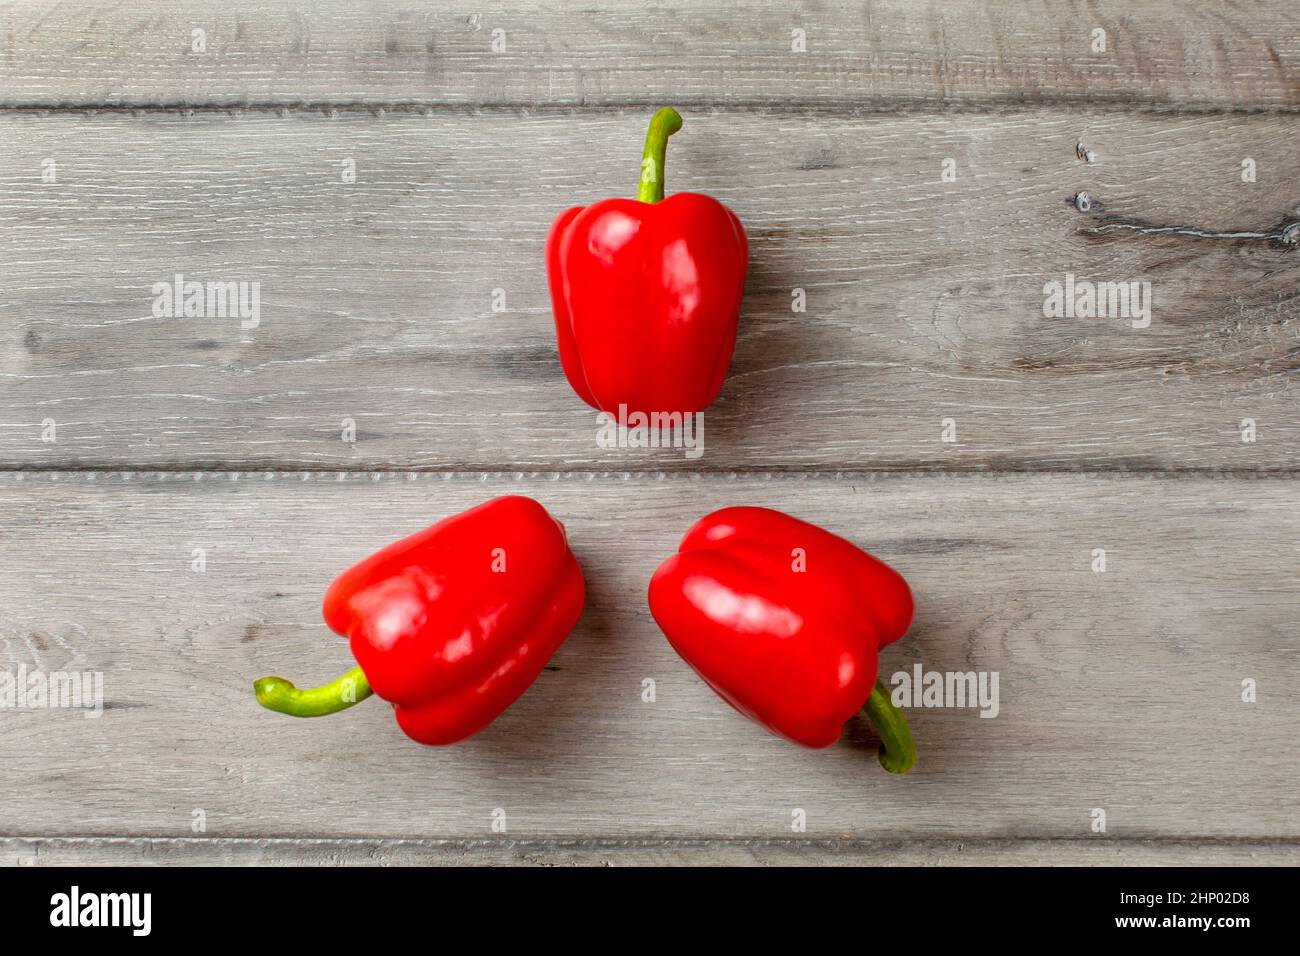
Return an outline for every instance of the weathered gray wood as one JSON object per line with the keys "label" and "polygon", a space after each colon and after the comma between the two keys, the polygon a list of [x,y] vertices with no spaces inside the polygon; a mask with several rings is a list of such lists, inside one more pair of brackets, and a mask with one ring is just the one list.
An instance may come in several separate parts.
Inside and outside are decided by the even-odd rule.
{"label": "weathered gray wood", "polygon": [[[1300,107],[1300,17],[1292,0],[1226,5],[1207,0],[1174,4],[1107,0],[1084,4],[1061,0],[1030,4],[1003,0],[783,2],[767,0],[719,3],[619,1],[581,7],[524,0],[475,11],[443,4],[341,0],[231,0],[218,6],[193,0],[140,4],[92,2],[64,6],[30,0],[1,7],[0,104],[223,104],[320,102],[580,104],[658,101],[784,105],[1081,101],[1181,107],[1287,108]],[[1106,30],[1106,52],[1094,51],[1093,30]],[[796,28],[806,33],[806,52],[792,52]],[[204,30],[202,51],[195,52],[194,30]]]}
{"label": "weathered gray wood", "polygon": [[1078,839],[1074,840],[950,840],[850,841],[789,838],[784,840],[481,840],[469,841],[345,839],[133,838],[40,838],[0,838],[0,864],[24,866],[207,865],[276,866],[582,865],[587,866],[674,865],[887,866],[1061,866],[1225,866],[1295,865],[1300,859],[1300,846],[1293,842]]}
{"label": "weathered gray wood", "polygon": [[[1174,117],[1057,111],[842,117],[691,112],[670,153],[669,189],[713,192],[736,209],[752,234],[752,267],[735,361],[720,401],[708,412],[704,458],[686,462],[680,450],[628,451],[597,448],[595,417],[566,386],[556,356],[541,250],[550,219],[568,205],[630,192],[647,112],[617,114],[206,114],[0,115],[6,162],[0,165],[0,310],[6,332],[0,352],[0,464],[19,466],[217,465],[222,467],[673,468],[1211,469],[1249,472],[1294,470],[1300,423],[1295,413],[1300,252],[1271,241],[1087,232],[1107,215],[1224,231],[1266,231],[1300,218],[1295,147],[1300,118],[1284,115]],[[180,272],[192,280],[261,282],[261,325],[241,333],[238,320],[154,318],[152,285]],[[1044,284],[1072,275],[1097,281],[1150,281],[1154,305],[1150,328],[1134,329],[1127,318],[1043,318]],[[1078,189],[1090,191],[1103,212],[1081,215],[1069,201]],[[1258,182],[1241,182],[1242,159],[1256,161]],[[806,290],[807,313],[792,313],[793,289]],[[1242,442],[1242,420],[1256,421],[1258,441]],[[940,181],[945,158],[956,161],[957,181]],[[58,182],[41,182],[42,161],[53,161]],[[357,182],[340,181],[346,160],[356,161]],[[1095,153],[1091,165],[1075,156],[1079,139]],[[953,419],[956,443],[942,442],[943,420]],[[356,422],[356,444],[343,441],[345,418]],[[494,290],[502,290],[506,312],[492,312]]]}
{"label": "weathered gray wood", "polygon": [[[1295,864],[1300,841],[1294,737],[1300,512],[1295,482],[1298,252],[1275,241],[1198,238],[1188,232],[1277,232],[1300,217],[1295,147],[1300,99],[1300,9],[1293,3],[1008,2],[608,3],[582,10],[528,0],[476,12],[393,0],[53,5],[0,4],[0,666],[103,671],[109,707],[98,721],[64,710],[0,711],[0,864],[671,863]],[[827,753],[798,751],[733,714],[670,652],[643,604],[647,577],[696,516],[728,503],[774,504],[843,532],[901,568],[918,591],[919,621],[883,666],[1000,672],[1001,712],[913,710],[923,763],[909,779],[886,778],[861,727]],[[318,598],[335,572],[382,543],[491,495],[533,493],[565,520],[588,575],[589,611],[548,671],[502,720],[466,746],[430,752],[404,740],[379,701],[328,721],[296,722],[257,709],[247,683],[263,672],[324,679],[350,660],[319,622]],[[687,127],[671,148],[669,189],[716,193],[747,222],[755,253],[736,361],[697,462],[673,451],[605,452],[556,363],[540,253],[548,221],[565,205],[629,191],[648,110],[666,101],[686,108]],[[262,283],[263,324],[152,318],[150,285],[180,271],[195,279]],[[1065,277],[1153,282],[1154,322],[1042,319],[1043,283]],[[371,473],[253,473],[275,468],[364,469]],[[118,111],[134,106],[199,107],[198,114]],[[1069,204],[1081,188],[1099,203],[1087,216]],[[1258,703],[1240,702],[1242,680],[1260,681]],[[807,290],[808,313],[790,312],[792,289]],[[793,809],[807,811],[808,833],[790,832]],[[1094,27],[1107,30],[1107,53],[1089,49]],[[1107,811],[1107,834],[1091,833],[1093,809]],[[494,809],[506,812],[507,835],[491,834]],[[806,30],[807,52],[791,52],[792,29]]]}
{"label": "weathered gray wood", "polygon": [[[98,721],[67,710],[0,711],[0,833],[12,836],[190,836],[194,810],[206,812],[206,837],[314,836],[491,839],[492,810],[505,810],[508,838],[791,837],[792,811],[805,810],[809,839],[1090,839],[1093,808],[1107,811],[1107,840],[1192,837],[1295,841],[1297,830],[1295,631],[1300,513],[1293,481],[1074,477],[755,477],[355,475],[351,476],[144,474],[0,473],[0,665],[103,671],[107,709]],[[912,710],[922,760],[914,776],[891,779],[875,765],[875,744],[860,726],[827,752],[804,751],[767,734],[728,708],[676,657],[654,627],[643,598],[650,573],[696,516],[728,503],[769,503],[834,528],[893,563],[912,581],[920,610],[911,634],[884,654],[884,670],[998,671],[1001,713],[987,720],[972,709]],[[403,738],[378,700],[327,720],[297,721],[258,709],[248,682],[274,671],[309,682],[343,670],[350,656],[319,622],[318,599],[332,575],[379,545],[487,497],[508,492],[532,493],[564,520],[587,575],[590,603],[581,624],[533,688],[484,734],[455,749],[423,749]],[[1258,680],[1258,703],[1240,701],[1244,679]],[[1091,570],[1095,548],[1107,550],[1105,573]],[[642,701],[644,679],[656,681],[656,702]],[[191,571],[196,549],[204,549],[205,572]]]}

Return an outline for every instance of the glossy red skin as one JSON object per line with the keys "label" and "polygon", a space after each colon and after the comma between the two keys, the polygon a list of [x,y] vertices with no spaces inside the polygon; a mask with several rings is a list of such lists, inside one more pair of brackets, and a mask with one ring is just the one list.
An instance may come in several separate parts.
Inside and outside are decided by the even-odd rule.
{"label": "glossy red skin", "polygon": [[[375,692],[393,704],[399,725],[410,738],[427,745],[451,744],[467,738],[486,727],[527,689],[578,621],[586,594],[581,570],[567,543],[563,527],[536,501],[519,495],[494,499],[382,549],[341,574],[328,588],[322,612],[330,629],[349,638],[352,652]],[[506,571],[493,571],[494,549],[504,549]]]}
{"label": "glossy red skin", "polygon": [[[676,553],[660,566],[649,585],[650,611],[676,651],[733,707],[779,736],[811,748],[827,747],[839,739],[844,723],[863,707],[876,681],[879,649],[903,636],[913,619],[913,599],[908,585],[896,571],[847,541],[805,521],[765,508],[730,507],[706,516],[689,530]],[[804,549],[806,571],[795,572],[794,548]]]}
{"label": "glossy red skin", "polygon": [[691,413],[705,409],[718,396],[732,357],[748,261],[748,241],[738,217],[717,200],[701,194],[677,193],[658,203],[616,198],[564,211],[554,222],[546,242],[547,267],[561,363],[572,387],[587,404],[617,416],[623,404],[629,413]]}

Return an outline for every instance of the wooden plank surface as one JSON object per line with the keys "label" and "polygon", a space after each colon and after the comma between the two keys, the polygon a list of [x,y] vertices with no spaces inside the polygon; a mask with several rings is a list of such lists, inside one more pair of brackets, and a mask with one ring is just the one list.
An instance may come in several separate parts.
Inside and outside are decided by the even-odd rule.
{"label": "wooden plank surface", "polygon": [[[682,0],[648,5],[632,0],[574,6],[523,0],[474,9],[407,2],[230,0],[217,6],[197,0],[126,4],[96,0],[71,6],[23,2],[0,5],[0,105],[280,104],[313,103],[559,104],[646,103],[670,97],[679,104],[790,105],[816,106],[1056,102],[1110,102],[1141,107],[1295,109],[1300,106],[1300,18],[1293,0],[1266,0],[1244,4],[1050,0],[1033,4],[988,0],[918,3],[907,0],[701,3]],[[1094,47],[1095,30],[1105,30],[1105,50]],[[803,31],[803,50],[797,53],[795,30]]]}
{"label": "wooden plank surface", "polygon": [[[0,476],[0,667],[103,671],[106,709],[97,721],[65,709],[8,711],[0,725],[7,770],[0,782],[0,835],[190,837],[194,811],[205,811],[206,837],[491,838],[492,811],[504,809],[509,839],[676,838],[790,839],[793,810],[806,811],[808,839],[1091,839],[1092,810],[1107,811],[1106,840],[1200,838],[1291,841],[1298,837],[1295,674],[1300,516],[1293,481],[1183,478],[859,476],[839,481],[807,477],[604,475],[235,475],[11,473]],[[916,589],[919,616],[909,636],[884,654],[884,670],[998,671],[999,715],[989,720],[973,709],[913,709],[912,720],[922,757],[914,775],[893,779],[876,767],[874,740],[857,725],[829,751],[805,751],[769,735],[725,706],[676,656],[658,633],[643,601],[649,574],[698,515],[738,502],[779,506],[846,535],[900,568]],[[380,701],[323,721],[297,721],[258,709],[248,685],[255,676],[276,672],[311,682],[345,668],[349,653],[319,622],[318,600],[333,574],[385,542],[495,494],[530,492],[563,518],[587,575],[590,601],[582,622],[536,684],[485,733],[454,749],[423,749],[403,738]],[[1241,702],[1242,680],[1258,680],[1258,702]],[[1092,571],[1093,548],[1107,549],[1106,572]],[[655,702],[641,700],[644,679],[656,681]],[[207,569],[190,570],[198,547]]]}
{"label": "wooden plank surface", "polygon": [[[598,448],[596,416],[571,393],[558,365],[542,260],[544,234],[559,209],[629,191],[647,112],[435,113],[3,114],[0,121],[8,161],[0,167],[0,310],[8,335],[0,357],[0,463],[18,467],[257,467],[690,469],[851,468],[1293,471],[1300,424],[1295,413],[1300,252],[1275,241],[1091,232],[1114,216],[1219,231],[1270,230],[1300,219],[1294,150],[1300,118],[1275,114],[1188,117],[1038,109],[998,113],[796,116],[774,113],[690,113],[669,157],[669,189],[711,192],[733,206],[747,225],[754,249],[736,356],[720,401],[707,412],[704,455]],[[237,319],[154,317],[152,286],[179,273],[193,280],[259,282],[260,324],[246,331]],[[1150,283],[1151,326],[1139,329],[1127,318],[1044,318],[1044,285],[1067,278]],[[1085,216],[1070,201],[1082,189],[1098,204]],[[1241,182],[1241,161],[1256,162],[1257,182]],[[944,159],[955,161],[956,182],[941,181]],[[344,161],[356,163],[357,182],[341,182]],[[1244,419],[1257,423],[1257,441],[1243,442]],[[792,312],[796,288],[806,294],[807,312]],[[1075,156],[1081,139],[1095,154],[1091,164]],[[943,420],[952,419],[956,442],[943,442]],[[355,423],[355,442],[343,441],[345,420]],[[50,161],[58,182],[40,180]]]}
{"label": "wooden plank surface", "polygon": [[866,841],[801,839],[767,840],[680,840],[676,839],[514,840],[505,838],[465,841],[392,839],[213,838],[45,837],[37,838],[0,838],[0,864],[22,866],[230,866],[436,866],[459,865],[545,866],[566,865],[599,866],[659,865],[767,866],[1233,866],[1295,865],[1300,858],[1300,844],[1283,841],[1114,840],[1103,837],[1072,840],[1001,839],[985,840],[934,840],[922,839]]}
{"label": "wooden plank surface", "polygon": [[[1300,624],[1298,443],[1300,8],[1294,3],[840,0],[499,5],[465,10],[404,0],[253,0],[59,4],[0,1],[0,667],[101,671],[107,708],[96,721],[65,709],[0,711],[0,864],[680,863],[1295,864],[1300,847],[1295,684]],[[879,771],[870,732],[855,724],[836,748],[810,753],[778,740],[729,710],[671,651],[644,606],[647,578],[697,516],[743,502],[776,506],[841,532],[900,568],[918,594],[918,621],[881,667],[999,673],[999,716],[983,720],[975,709],[912,709],[922,763],[903,780]],[[320,621],[319,598],[334,575],[384,542],[503,493],[531,493],[564,519],[587,576],[590,604],[578,628],[531,690],[484,734],[454,749],[427,750],[405,740],[379,700],[325,721],[294,721],[257,708],[248,683],[264,673],[323,680],[351,662]],[[670,149],[668,189],[716,194],[746,222],[753,254],[735,361],[696,460],[676,450],[607,450],[559,370],[540,251],[549,222],[565,206],[628,193],[650,109],[682,106],[687,124]],[[152,286],[179,273],[198,281],[259,283],[260,322],[154,317]],[[1153,320],[1044,318],[1044,284],[1067,279],[1150,282]]]}

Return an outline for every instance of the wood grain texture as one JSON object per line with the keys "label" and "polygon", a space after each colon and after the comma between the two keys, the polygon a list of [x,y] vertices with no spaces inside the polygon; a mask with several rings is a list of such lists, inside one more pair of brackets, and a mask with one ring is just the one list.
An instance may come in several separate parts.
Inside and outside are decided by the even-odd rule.
{"label": "wood grain texture", "polygon": [[[1300,108],[1300,15],[1291,0],[1226,5],[1207,0],[1173,3],[1100,0],[1086,4],[1058,0],[1028,5],[1007,0],[779,2],[775,0],[705,3],[682,0],[651,5],[632,0],[573,6],[521,0],[474,11],[431,4],[342,0],[230,0],[217,6],[196,0],[117,5],[102,0],[67,6],[28,1],[0,5],[0,105],[392,103],[441,104],[646,104],[668,98],[679,105],[857,105],[1082,102],[1185,108]],[[792,52],[795,29],[806,32],[806,52]],[[1105,52],[1093,51],[1093,30],[1106,30]],[[195,51],[194,30],[205,31],[202,51]]]}
{"label": "wood grain texture", "polygon": [[649,865],[770,866],[1234,866],[1295,865],[1300,858],[1300,844],[1277,841],[1117,840],[1099,836],[1075,840],[1036,840],[1030,839],[857,841],[790,838],[782,840],[515,840],[505,839],[472,841],[264,838],[0,838],[0,865],[29,866],[410,866],[645,866]]}
{"label": "wood grain texture", "polygon": [[[1166,116],[1048,110],[842,117],[690,112],[669,156],[669,189],[712,192],[737,210],[752,237],[752,263],[736,356],[720,400],[707,413],[704,458],[687,462],[680,450],[599,449],[595,415],[569,390],[558,365],[542,260],[544,234],[559,209],[630,190],[646,113],[622,113],[478,113],[3,114],[0,128],[9,155],[0,170],[0,314],[6,339],[0,351],[0,464],[17,467],[562,468],[1168,470],[1287,472],[1295,470],[1300,252],[1272,241],[1088,232],[1111,216],[1211,230],[1268,230],[1300,219],[1295,144],[1300,118],[1287,115]],[[241,332],[238,319],[154,318],[152,285],[180,273],[192,280],[260,282],[260,326]],[[1044,283],[1067,278],[1151,283],[1151,327],[1137,330],[1127,318],[1044,319]],[[1084,216],[1070,202],[1077,190],[1089,190],[1099,207]],[[1258,182],[1240,182],[1241,161],[1257,163]],[[1256,421],[1258,441],[1242,442],[1242,420]],[[807,293],[807,313],[791,312],[795,288]],[[957,181],[940,181],[945,158],[956,161]],[[1097,158],[1089,165],[1074,154],[1082,138]],[[341,182],[342,163],[356,162],[357,182]],[[941,441],[942,420],[951,418],[957,442]],[[58,182],[41,182],[44,161],[54,162]],[[356,442],[342,441],[344,419],[356,422]]]}
{"label": "wood grain texture", "polygon": [[[1299,488],[1300,249],[1271,238],[1210,238],[1213,232],[1277,235],[1300,218],[1300,8],[1294,3],[845,0],[560,4],[521,0],[483,10],[397,0],[252,0],[58,4],[0,1],[0,668],[102,671],[107,708],[97,721],[68,710],[0,710],[0,864],[1008,864],[1295,865],[1300,849],[1295,680],[1300,659]],[[916,626],[884,655],[883,670],[997,671],[1000,715],[959,708],[911,710],[922,763],[907,779],[881,773],[869,731],[853,723],[839,746],[811,753],[775,739],[730,710],[670,651],[644,605],[647,579],[695,518],[738,502],[776,506],[845,534],[904,571],[919,597]],[[531,493],[564,519],[588,578],[585,618],[533,687],[487,731],[461,747],[432,751],[406,741],[379,700],[325,721],[294,721],[257,708],[249,681],[275,671],[307,682],[335,675],[351,658],[320,622],[319,598],[334,574],[387,541],[497,494]],[[753,256],[736,358],[697,461],[676,450],[607,450],[559,370],[540,251],[549,222],[563,207],[630,192],[648,111],[668,101],[687,114],[670,152],[668,191],[708,191],[734,207],[749,229]],[[150,287],[179,273],[198,281],[259,282],[262,320],[155,318]],[[1080,279],[1151,282],[1153,320],[1043,318],[1044,282]],[[1244,679],[1259,681],[1258,702],[1241,702]]]}
{"label": "wood grain texture", "polygon": [[[1090,839],[1091,810],[1106,809],[1107,840],[1207,838],[1289,842],[1299,837],[1293,736],[1300,709],[1289,687],[1296,670],[1300,511],[1292,481],[1180,478],[880,476],[839,481],[803,477],[603,475],[534,476],[113,474],[0,474],[0,633],[4,667],[103,671],[107,709],[97,721],[66,709],[0,711],[0,835],[189,837],[193,811],[205,810],[208,837],[373,837],[489,839],[492,810],[505,810],[509,838],[789,838],[793,809],[805,810],[810,840]],[[856,725],[829,751],[804,751],[767,734],[722,704],[673,653],[651,622],[643,597],[650,573],[695,518],[716,506],[767,503],[834,528],[898,567],[915,587],[919,616],[910,634],[883,656],[886,670],[998,671],[1000,715],[987,720],[972,709],[912,710],[922,760],[913,776],[891,779],[876,766],[874,740]],[[256,675],[280,672],[308,682],[343,670],[350,655],[319,623],[319,595],[336,572],[383,543],[495,494],[530,492],[563,518],[587,575],[590,601],[582,622],[535,685],[485,733],[454,749],[423,749],[403,738],[378,700],[324,721],[297,721],[258,709],[248,685]],[[1242,679],[1259,681],[1258,703],[1241,703]],[[1108,550],[1106,573],[1090,570],[1094,547]],[[656,702],[642,701],[644,679],[656,681]],[[192,572],[195,548],[204,549],[206,571]]]}

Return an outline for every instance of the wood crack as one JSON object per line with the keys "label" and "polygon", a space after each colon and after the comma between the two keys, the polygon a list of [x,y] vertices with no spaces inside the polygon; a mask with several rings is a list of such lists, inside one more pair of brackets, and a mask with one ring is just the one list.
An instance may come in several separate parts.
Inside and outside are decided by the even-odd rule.
{"label": "wood crack", "polygon": [[1229,229],[1217,230],[1187,225],[1163,225],[1139,218],[1104,213],[1102,203],[1086,192],[1078,192],[1070,202],[1082,213],[1098,219],[1098,225],[1084,227],[1080,230],[1083,234],[1100,236],[1125,231],[1141,235],[1170,235],[1213,240],[1251,240],[1268,242],[1289,250],[1300,246],[1300,221],[1285,220],[1266,230]]}

